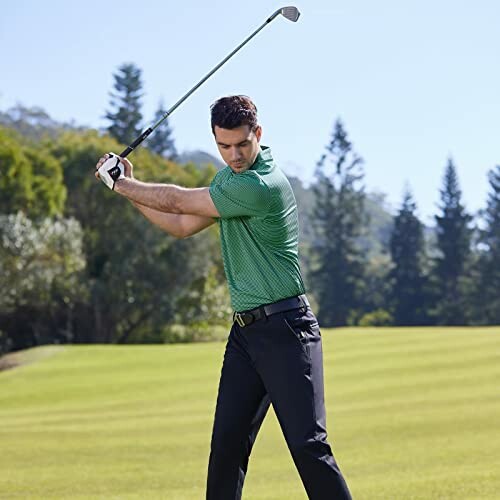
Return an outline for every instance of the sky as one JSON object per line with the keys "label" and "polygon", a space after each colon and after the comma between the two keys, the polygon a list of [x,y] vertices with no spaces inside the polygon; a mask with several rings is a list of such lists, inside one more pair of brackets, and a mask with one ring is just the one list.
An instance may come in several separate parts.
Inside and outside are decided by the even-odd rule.
{"label": "sky", "polygon": [[[484,207],[488,190],[487,172],[500,163],[500,39],[498,35],[500,4],[498,0],[341,1],[329,0],[296,0],[302,17],[294,24],[280,17],[267,26],[172,114],[170,120],[178,151],[201,149],[218,157],[209,126],[209,105],[221,95],[247,94],[256,102],[263,131],[262,144],[271,145],[275,159],[287,174],[298,176],[307,183],[311,181],[316,164],[330,138],[335,120],[341,118],[355,150],[365,161],[365,189],[384,193],[393,212],[400,205],[405,185],[412,189],[421,219],[428,225],[437,211],[443,174],[448,158],[454,159],[467,209],[473,213]],[[88,0],[84,2],[18,0],[3,4],[0,16],[0,110],[4,111],[17,103],[44,108],[54,119],[99,128],[104,127],[114,75],[120,65],[131,61],[142,70],[144,89],[143,106],[144,126],[152,124],[160,98],[169,108],[284,3],[273,0],[236,1],[232,0],[135,1],[123,0]]]}

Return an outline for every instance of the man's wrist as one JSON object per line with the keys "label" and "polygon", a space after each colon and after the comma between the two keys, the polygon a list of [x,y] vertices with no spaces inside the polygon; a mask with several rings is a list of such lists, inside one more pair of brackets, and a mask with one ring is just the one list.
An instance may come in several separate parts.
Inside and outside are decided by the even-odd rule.
{"label": "man's wrist", "polygon": [[116,181],[115,182],[114,187],[114,191],[122,195],[125,195],[126,185],[131,179],[127,178],[121,178]]}

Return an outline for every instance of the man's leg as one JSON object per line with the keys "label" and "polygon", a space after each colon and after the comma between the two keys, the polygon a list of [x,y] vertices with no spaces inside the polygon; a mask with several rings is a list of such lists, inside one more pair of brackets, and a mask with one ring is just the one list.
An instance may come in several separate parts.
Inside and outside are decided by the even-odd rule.
{"label": "man's leg", "polygon": [[220,380],[211,445],[208,471],[207,488],[207,500],[240,500],[248,462],[249,456],[256,437],[270,404],[265,388],[248,355],[246,341],[238,328],[233,326],[227,343]]}
{"label": "man's leg", "polygon": [[264,335],[258,335],[262,355],[257,367],[264,382],[293,458],[310,500],[342,500],[351,499],[350,493],[333,455],[327,440],[325,407],[324,402],[323,369],[321,338],[318,322],[309,308],[305,313],[299,310],[276,314],[268,318],[263,331]]}

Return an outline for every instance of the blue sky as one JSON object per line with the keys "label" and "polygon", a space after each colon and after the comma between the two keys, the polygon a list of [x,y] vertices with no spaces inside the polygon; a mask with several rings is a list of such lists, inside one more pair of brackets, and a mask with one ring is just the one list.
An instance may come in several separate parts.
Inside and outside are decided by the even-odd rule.
{"label": "blue sky", "polygon": [[[386,192],[390,204],[397,208],[406,182],[412,187],[422,219],[428,224],[436,210],[444,167],[450,155],[456,163],[466,205],[471,212],[484,206],[488,187],[486,172],[500,162],[500,40],[498,36],[500,4],[497,0],[371,1],[302,0],[296,3],[303,15],[295,25],[279,18],[269,25],[180,107],[171,118],[178,150],[200,149],[218,155],[209,129],[209,105],[218,97],[233,93],[249,94],[256,102],[264,132],[262,143],[271,145],[275,156],[285,171],[308,181],[328,141],[336,118],[341,117],[357,152],[365,159],[366,189]],[[103,118],[113,81],[112,73],[124,62],[134,62],[143,70],[145,126],[150,124],[160,97],[170,106],[279,7],[286,4],[272,0],[255,0],[251,2],[186,0],[182,2],[91,0],[81,2],[19,0],[3,4],[0,20],[0,110],[4,110],[18,102],[31,106],[41,106],[56,119],[97,127],[105,126]]]}

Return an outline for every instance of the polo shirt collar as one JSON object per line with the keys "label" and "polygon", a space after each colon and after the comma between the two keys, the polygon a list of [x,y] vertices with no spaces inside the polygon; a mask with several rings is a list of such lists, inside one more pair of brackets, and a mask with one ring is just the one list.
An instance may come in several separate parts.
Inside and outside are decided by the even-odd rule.
{"label": "polo shirt collar", "polygon": [[254,163],[251,168],[256,170],[257,169],[264,164],[267,164],[273,162],[273,156],[272,158],[271,148],[267,146],[262,146],[261,145],[259,154],[258,154]]}

